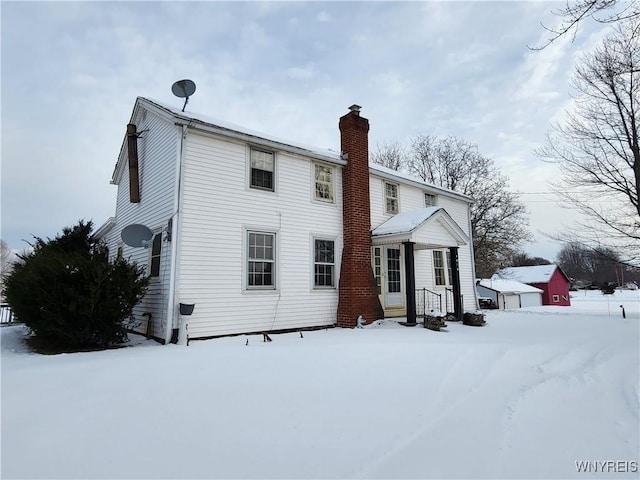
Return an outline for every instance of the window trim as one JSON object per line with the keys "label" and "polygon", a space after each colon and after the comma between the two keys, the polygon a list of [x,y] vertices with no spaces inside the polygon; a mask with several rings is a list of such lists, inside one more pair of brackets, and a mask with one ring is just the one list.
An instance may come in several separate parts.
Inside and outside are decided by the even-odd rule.
{"label": "window trim", "polygon": [[[277,232],[268,229],[252,228],[245,228],[243,232],[244,239],[243,244],[243,290],[250,292],[273,292],[278,290],[278,276],[279,272],[278,263],[279,256],[278,253],[278,243]],[[273,265],[272,270],[272,285],[250,285],[249,278],[249,265],[252,260],[250,256],[249,247],[249,242],[250,234],[270,235],[273,239],[273,258],[270,263]],[[252,261],[258,261],[264,259],[255,259]]]}
{"label": "window trim", "polygon": [[[247,188],[251,190],[276,193],[277,188],[277,156],[276,151],[261,147],[252,145],[248,145],[247,164]],[[252,153],[253,151],[271,154],[273,162],[272,181],[272,188],[266,188],[255,185],[254,186],[252,180],[253,176],[252,173],[253,169],[252,164]]]}
{"label": "window trim", "polygon": [[[158,230],[160,231],[155,231],[150,243],[149,248],[148,265],[148,269],[147,276],[151,282],[159,281],[161,277],[163,272],[162,264],[163,242],[163,234],[162,230]],[[158,257],[158,274],[153,276],[153,261],[154,257]],[[156,240],[159,239],[159,251],[155,256],[153,252]]]}
{"label": "window trim", "polygon": [[[438,198],[436,194],[433,194],[428,192],[424,192],[424,206],[428,208],[429,207],[434,207],[438,205]],[[431,204],[427,204],[427,196],[432,197],[433,199],[433,203]]]}
{"label": "window trim", "polygon": [[[447,287],[449,284],[447,277],[447,268],[445,251],[441,249],[433,249],[432,252],[432,265],[433,273],[434,287]],[[436,272],[437,268],[442,270],[442,278],[445,283],[438,283],[438,276]],[[440,267],[436,267],[436,253],[440,253],[440,260],[442,261],[442,265]]]}
{"label": "window trim", "polygon": [[[312,290],[336,290],[337,280],[337,252],[336,237],[321,235],[311,235],[311,284]],[[316,262],[316,241],[327,241],[333,243],[333,263],[328,263]],[[329,265],[333,265],[332,280],[332,285],[316,285],[316,264]]]}
{"label": "window trim", "polygon": [[[312,199],[313,201],[325,204],[336,204],[335,195],[336,188],[335,185],[336,171],[334,166],[321,162],[315,162],[311,162],[311,175],[312,179],[311,183],[312,195]],[[316,177],[316,171],[317,167],[321,167],[329,169],[331,173],[331,182],[329,183],[331,199],[327,199],[321,198],[317,196],[317,185],[318,181]]]}
{"label": "window trim", "polygon": [[[384,180],[383,181],[383,210],[386,215],[395,215],[400,213],[400,184]],[[388,207],[388,199],[395,199],[396,207],[396,212],[390,212],[387,207]],[[396,197],[387,197],[387,185],[395,187],[396,191]]]}

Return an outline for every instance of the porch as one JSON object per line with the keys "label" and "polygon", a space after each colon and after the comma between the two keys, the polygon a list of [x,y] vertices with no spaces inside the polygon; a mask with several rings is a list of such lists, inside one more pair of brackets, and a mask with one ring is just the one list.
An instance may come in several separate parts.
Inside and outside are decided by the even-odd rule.
{"label": "porch", "polygon": [[[397,214],[373,230],[372,236],[374,271],[386,316],[406,316],[408,324],[416,324],[418,316],[436,310],[442,313],[452,313],[456,319],[462,321],[463,317],[463,302],[459,264],[459,247],[468,245],[470,239],[460,226],[455,222],[445,209],[437,207],[428,207]],[[423,250],[432,250],[433,266],[433,286],[424,286],[426,265],[419,265],[422,270],[421,287],[417,287],[416,278],[416,256]],[[471,278],[464,278],[465,282],[474,282]]]}

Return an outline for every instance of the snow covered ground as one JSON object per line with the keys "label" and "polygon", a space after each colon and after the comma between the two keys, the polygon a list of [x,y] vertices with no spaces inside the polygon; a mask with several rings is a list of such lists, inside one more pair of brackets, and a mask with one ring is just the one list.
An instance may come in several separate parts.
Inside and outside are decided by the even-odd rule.
{"label": "snow covered ground", "polygon": [[[538,307],[522,311],[488,311],[487,326],[480,328],[451,323],[446,332],[404,327],[387,320],[363,329],[335,329],[273,336],[269,344],[256,335],[195,342],[188,346],[163,346],[136,336],[130,348],[109,351],[46,356],[30,353],[23,342],[23,327],[2,327],[2,479],[15,478],[449,478],[639,478],[639,351],[640,292],[627,291],[604,297],[600,292],[573,292],[573,307]],[[579,473],[576,462],[581,464],[592,473]],[[628,318],[622,319],[620,304],[624,305]]]}

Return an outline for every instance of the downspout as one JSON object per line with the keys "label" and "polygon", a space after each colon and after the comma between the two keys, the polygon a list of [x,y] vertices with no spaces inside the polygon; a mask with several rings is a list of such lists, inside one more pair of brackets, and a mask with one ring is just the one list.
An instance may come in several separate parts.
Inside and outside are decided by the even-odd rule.
{"label": "downspout", "polygon": [[470,203],[467,204],[468,220],[469,236],[471,241],[470,245],[471,265],[473,278],[472,279],[474,285],[473,289],[475,304],[475,309],[478,310],[479,308],[479,304],[477,290],[475,286],[477,280],[476,276],[475,263],[474,249],[473,244],[473,232],[471,220],[471,216]]}
{"label": "downspout", "polygon": [[181,238],[180,234],[181,226],[181,205],[182,197],[183,169],[185,145],[185,141],[188,127],[185,125],[181,125],[178,130],[179,136],[179,141],[177,145],[177,155],[178,161],[176,165],[174,193],[174,212],[172,216],[171,247],[171,264],[170,281],[168,301],[168,310],[165,333],[165,344],[170,343],[173,336],[174,322],[178,328],[178,321],[174,320],[176,316],[176,307],[177,281],[179,245]]}

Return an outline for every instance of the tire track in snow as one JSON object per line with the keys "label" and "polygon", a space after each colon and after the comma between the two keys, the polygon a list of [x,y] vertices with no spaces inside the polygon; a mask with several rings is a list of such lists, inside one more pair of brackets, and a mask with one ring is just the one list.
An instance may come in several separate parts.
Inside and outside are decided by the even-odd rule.
{"label": "tire track in snow", "polygon": [[[550,357],[540,364],[531,367],[529,375],[545,375],[542,379],[524,380],[524,384],[520,386],[518,393],[509,401],[501,422],[500,450],[505,461],[513,456],[516,446],[522,448],[514,440],[518,427],[525,428],[531,425],[531,418],[538,407],[535,396],[544,397],[553,394],[565,392],[569,397],[587,393],[600,385],[604,387],[607,383],[597,371],[603,369],[603,363],[610,361],[616,357],[616,347],[609,345],[601,347],[594,352],[594,347],[591,345],[586,348],[582,346],[577,346],[568,351]],[[542,432],[546,434],[544,420],[542,424],[536,424],[537,430],[527,432],[531,435]],[[552,425],[551,429],[559,429],[557,434],[566,434],[559,425]],[[602,412],[611,407],[603,399],[602,404]],[[567,408],[567,404],[560,404],[558,408]],[[544,475],[553,472],[537,472]],[[568,402],[575,407],[580,404]],[[575,412],[569,411],[567,415],[571,416]],[[548,459],[548,466],[554,463]],[[522,441],[521,435],[517,440]],[[543,464],[539,468],[546,468]]]}
{"label": "tire track in snow", "polygon": [[466,388],[466,394],[474,394],[486,383],[485,379],[491,376],[495,369],[500,365],[509,352],[508,347],[499,350],[493,349],[485,352],[494,358],[491,362],[492,367],[487,371],[479,371],[477,375],[470,374],[470,370],[481,365],[485,365],[490,361],[477,361],[477,353],[486,354],[481,348],[473,349],[466,353],[464,357],[457,359],[448,371],[438,389],[443,392],[437,400],[435,405],[429,405],[427,410],[438,412],[425,423],[400,439],[396,440],[392,447],[367,465],[362,467],[349,477],[354,479],[369,478],[384,465],[399,455],[413,443],[459,407],[469,400],[468,395],[461,394],[456,395],[457,400],[452,402],[450,396],[452,390],[460,384],[460,377],[467,378],[472,375],[476,380]]}

